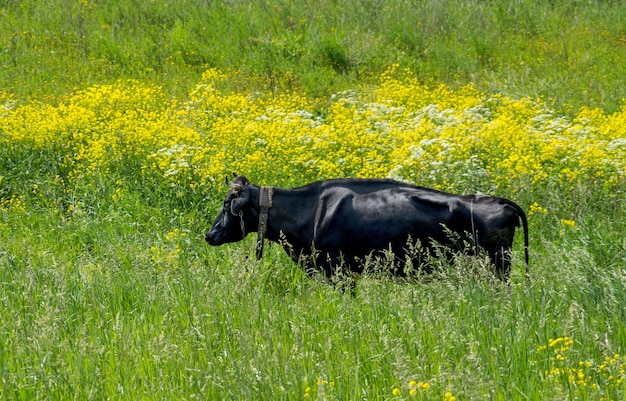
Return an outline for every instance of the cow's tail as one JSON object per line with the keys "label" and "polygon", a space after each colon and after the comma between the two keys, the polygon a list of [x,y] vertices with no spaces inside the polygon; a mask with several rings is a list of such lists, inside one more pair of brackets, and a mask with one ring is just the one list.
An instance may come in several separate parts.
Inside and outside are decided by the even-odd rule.
{"label": "cow's tail", "polygon": [[523,228],[524,234],[524,250],[525,254],[526,272],[526,278],[529,278],[529,243],[528,224],[525,212],[520,208],[520,217],[522,221]]}
{"label": "cow's tail", "polygon": [[524,211],[520,206],[513,202],[511,202],[513,207],[515,208],[520,219],[521,220],[524,234],[524,250],[525,256],[526,274],[526,278],[529,278],[529,242],[528,223],[526,215]]}

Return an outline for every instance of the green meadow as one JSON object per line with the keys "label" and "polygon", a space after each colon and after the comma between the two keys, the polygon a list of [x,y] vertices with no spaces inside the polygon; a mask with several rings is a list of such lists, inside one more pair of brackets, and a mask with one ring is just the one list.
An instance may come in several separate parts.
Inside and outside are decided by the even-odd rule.
{"label": "green meadow", "polygon": [[[176,1],[0,0],[0,400],[45,400],[625,400],[626,391],[626,8],[621,1],[300,1]],[[266,246],[263,260],[255,260],[253,235],[236,244],[210,248],[203,240],[228,190],[223,178],[235,171],[262,185],[297,186],[318,179],[337,177],[389,177],[453,192],[482,192],[510,198],[527,210],[530,226],[530,275],[526,278],[520,229],[515,237],[511,283],[498,281],[485,258],[464,256],[438,261],[433,275],[406,280],[375,272],[358,278],[353,293],[305,275],[278,246]]]}
{"label": "green meadow", "polygon": [[425,82],[455,85],[475,84],[479,89],[519,97],[543,98],[566,110],[583,106],[600,107],[612,113],[621,107],[626,85],[626,11],[620,1],[455,1],[317,1],[169,1],[163,0],[111,2],[42,0],[38,1],[9,1],[0,4],[0,64],[0,87],[21,99],[54,101],[58,96],[89,84],[100,84],[126,78],[142,79],[162,85],[175,96],[184,96],[207,68],[238,72],[228,85],[232,90],[256,90],[276,92],[297,90],[321,97],[351,88],[358,82],[371,82],[394,62],[411,69]]}

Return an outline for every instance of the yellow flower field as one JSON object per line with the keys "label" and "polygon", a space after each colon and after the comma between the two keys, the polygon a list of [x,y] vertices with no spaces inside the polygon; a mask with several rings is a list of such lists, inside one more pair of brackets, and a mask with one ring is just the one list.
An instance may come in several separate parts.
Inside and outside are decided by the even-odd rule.
{"label": "yellow flower field", "polygon": [[330,100],[309,99],[294,92],[272,97],[254,93],[224,93],[219,84],[228,77],[216,70],[207,71],[185,101],[170,100],[160,88],[133,81],[85,88],[53,105],[35,102],[16,106],[5,93],[0,100],[0,143],[9,152],[27,151],[55,160],[56,173],[70,187],[98,177],[115,176],[117,180],[137,180],[137,175],[161,182],[180,191],[213,189],[214,183],[221,185],[224,174],[235,171],[259,182],[291,186],[318,179],[341,176],[364,177],[390,177],[452,191],[515,192],[525,186],[554,185],[566,190],[584,184],[611,190],[624,185],[626,174],[626,105],[617,113],[608,115],[599,109],[584,109],[572,118],[559,115],[539,101],[484,94],[469,86],[454,90],[446,86],[426,87],[408,72],[393,68],[380,77],[378,86],[335,94]]}

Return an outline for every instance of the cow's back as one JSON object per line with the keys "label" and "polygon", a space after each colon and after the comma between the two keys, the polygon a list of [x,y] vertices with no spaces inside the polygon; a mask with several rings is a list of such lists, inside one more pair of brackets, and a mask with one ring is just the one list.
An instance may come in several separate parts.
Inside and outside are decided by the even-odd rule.
{"label": "cow's back", "polygon": [[321,193],[315,209],[315,226],[313,240],[317,250],[332,252],[339,248],[344,253],[362,257],[374,250],[386,250],[390,247],[400,249],[405,246],[410,238],[414,240],[446,242],[446,234],[443,227],[449,224],[451,204],[455,202],[456,198],[451,198],[439,193],[413,186],[400,184],[393,181],[378,181],[369,187],[362,185],[348,186],[329,186]]}

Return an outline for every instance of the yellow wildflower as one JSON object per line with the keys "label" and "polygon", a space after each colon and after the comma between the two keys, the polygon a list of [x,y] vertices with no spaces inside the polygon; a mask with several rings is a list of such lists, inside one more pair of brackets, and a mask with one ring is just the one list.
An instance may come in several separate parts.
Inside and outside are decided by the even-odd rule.
{"label": "yellow wildflower", "polygon": [[444,401],[456,401],[456,397],[450,392],[446,392],[444,395]]}

